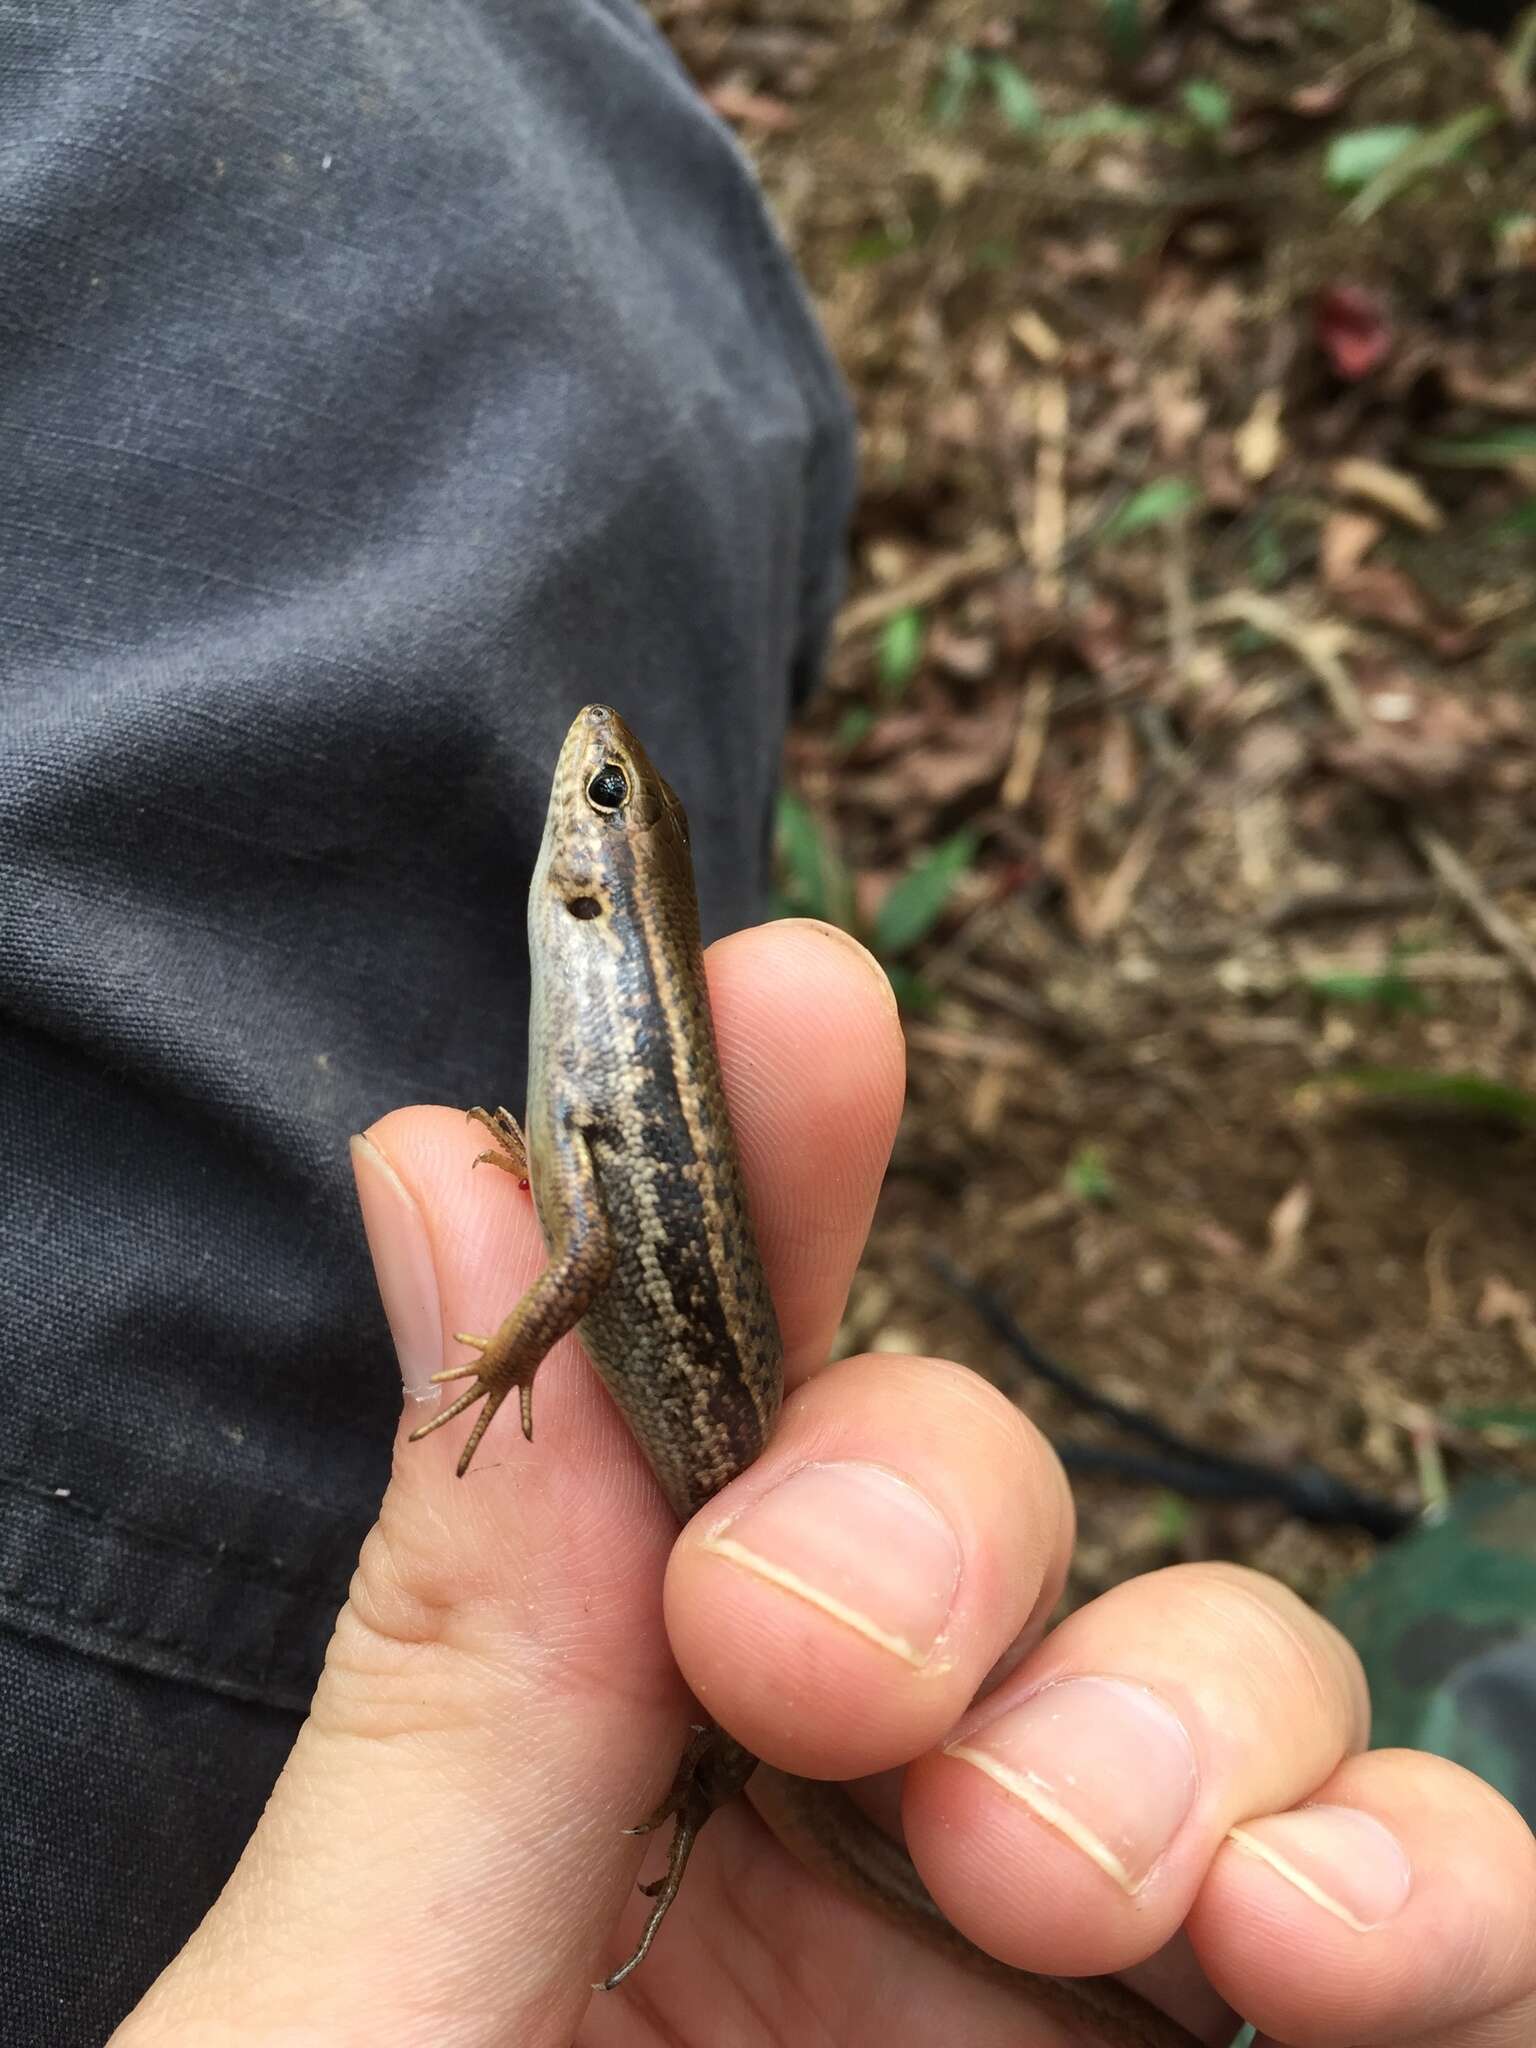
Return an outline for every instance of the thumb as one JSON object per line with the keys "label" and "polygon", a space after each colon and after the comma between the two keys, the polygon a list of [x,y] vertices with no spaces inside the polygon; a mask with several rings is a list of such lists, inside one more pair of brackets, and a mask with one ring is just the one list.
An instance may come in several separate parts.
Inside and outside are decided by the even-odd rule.
{"label": "thumb", "polygon": [[[689,1705],[666,1643],[660,1585],[676,1527],[652,1477],[574,1341],[549,1354],[533,1392],[535,1443],[525,1444],[510,1402],[490,1429],[463,1481],[454,1472],[470,1417],[413,1444],[407,1436],[432,1410],[408,1398],[388,1488],[339,1619],[310,1714],[251,1844],[201,1928],[115,2035],[112,2047],[413,2048],[566,2048],[612,1955],[609,1938],[636,1876],[642,1846],[621,1832],[661,1800],[683,1747]],[[903,1044],[887,985],[863,950],[827,928],[791,921],[721,941],[708,960],[724,1077],[792,1382],[824,1359],[862,1244],[901,1102]],[[353,1145],[365,1221],[410,1397],[428,1392],[432,1373],[464,1356],[452,1334],[492,1332],[543,1262],[529,1193],[493,1167],[470,1170],[486,1136],[455,1110],[419,1106],[392,1112]]]}
{"label": "thumb", "polygon": [[[658,1491],[574,1343],[563,1343],[540,1370],[534,1397],[536,1444],[524,1443],[512,1404],[497,1419],[463,1482],[454,1475],[464,1427],[410,1444],[407,1433],[433,1410],[408,1399],[379,1521],[365,1543],[313,1704],[262,1823],[218,1904],[113,2045],[175,2042],[569,2042],[642,1851],[621,1832],[660,1799],[684,1739],[687,1702],[666,1647],[658,1591],[674,1527]],[[454,1110],[418,1107],[393,1112],[352,1145],[364,1215],[410,1391],[430,1391],[430,1372],[460,1356],[452,1331],[491,1332],[543,1262],[530,1197],[508,1174],[470,1168],[486,1137]]]}

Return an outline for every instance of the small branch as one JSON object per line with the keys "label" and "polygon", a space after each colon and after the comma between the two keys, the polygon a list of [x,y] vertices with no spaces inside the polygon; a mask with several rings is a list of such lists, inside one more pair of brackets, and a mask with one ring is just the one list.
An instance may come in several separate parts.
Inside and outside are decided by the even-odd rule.
{"label": "small branch", "polygon": [[[1357,687],[1339,652],[1347,640],[1338,627],[1298,620],[1284,606],[1258,592],[1238,590],[1201,607],[1201,623],[1246,623],[1291,649],[1320,683],[1339,719],[1356,733],[1369,731],[1370,722]],[[1405,833],[1422,859],[1492,943],[1536,990],[1536,948],[1517,924],[1497,907],[1475,872],[1438,829],[1404,809]]]}
{"label": "small branch", "polygon": [[1430,868],[1495,946],[1505,954],[1531,985],[1536,989],[1536,949],[1521,930],[1494,902],[1472,868],[1436,829],[1410,816],[1407,822],[1408,835]]}
{"label": "small branch", "polygon": [[964,584],[997,572],[1019,560],[1018,542],[1000,535],[988,534],[965,549],[939,558],[904,580],[855,600],[843,608],[834,627],[834,641],[840,645],[861,633],[877,628],[901,611],[933,605]]}
{"label": "small branch", "polygon": [[1054,698],[1054,680],[1049,666],[1041,665],[1031,673],[1023,696],[1018,725],[1009,765],[1000,790],[1000,802],[1010,810],[1021,810],[1031,794],[1046,742]]}
{"label": "small branch", "polygon": [[1029,542],[1040,605],[1053,614],[1060,611],[1065,593],[1061,569],[1067,529],[1065,478],[1069,401],[1066,381],[1058,375],[1048,374],[1039,379],[1035,396],[1036,461],[1035,494]]}

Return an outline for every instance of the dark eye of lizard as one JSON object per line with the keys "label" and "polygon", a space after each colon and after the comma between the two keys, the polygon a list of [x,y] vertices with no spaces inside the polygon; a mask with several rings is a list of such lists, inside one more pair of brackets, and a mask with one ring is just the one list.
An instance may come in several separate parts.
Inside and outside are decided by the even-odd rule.
{"label": "dark eye of lizard", "polygon": [[624,770],[615,763],[605,763],[592,778],[586,789],[587,800],[595,810],[605,814],[612,814],[622,808],[629,798],[629,785]]}
{"label": "dark eye of lizard", "polygon": [[570,914],[580,920],[587,921],[601,916],[602,905],[597,899],[590,896],[578,896],[567,901],[567,907]]}

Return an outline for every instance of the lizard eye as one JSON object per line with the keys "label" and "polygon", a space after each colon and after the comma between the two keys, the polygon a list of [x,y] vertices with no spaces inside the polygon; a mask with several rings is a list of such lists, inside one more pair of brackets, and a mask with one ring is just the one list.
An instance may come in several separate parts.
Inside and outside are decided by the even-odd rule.
{"label": "lizard eye", "polygon": [[610,762],[604,764],[592,778],[586,789],[587,800],[594,810],[604,814],[612,814],[620,810],[627,801],[630,793],[628,779],[623,769],[618,764]]}

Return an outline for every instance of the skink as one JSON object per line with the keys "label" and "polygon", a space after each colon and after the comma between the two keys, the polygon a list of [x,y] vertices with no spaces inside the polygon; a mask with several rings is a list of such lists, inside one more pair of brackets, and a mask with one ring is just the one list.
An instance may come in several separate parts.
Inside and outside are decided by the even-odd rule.
{"label": "skink", "polygon": [[[550,1262],[490,1338],[462,1337],[478,1356],[436,1377],[472,1384],[413,1434],[420,1438],[482,1403],[458,1463],[463,1475],[496,1409],[516,1390],[524,1434],[531,1437],[533,1376],[548,1350],[575,1328],[679,1519],[686,1520],[763,1452],[781,1405],[782,1355],[778,1326],[760,1265],[718,1067],[706,988],[687,824],[681,804],[616,712],[590,705],[574,720],[560,753],[527,910],[532,977],[526,1122],[521,1130],[505,1110],[472,1112],[498,1141],[485,1158],[528,1178]],[[679,1885],[698,1829],[760,1769],[759,1806],[799,1858],[982,1972],[1018,1983],[1032,2001],[1109,2048],[1196,2048],[1194,2037],[1115,1980],[1030,1977],[983,1956],[944,1921],[904,1852],[838,1788],[771,1772],[716,1726],[695,1729],[667,1801],[640,1830],[675,1821],[668,1863],[637,1951],[606,1983],[610,1989],[642,1960]]]}

